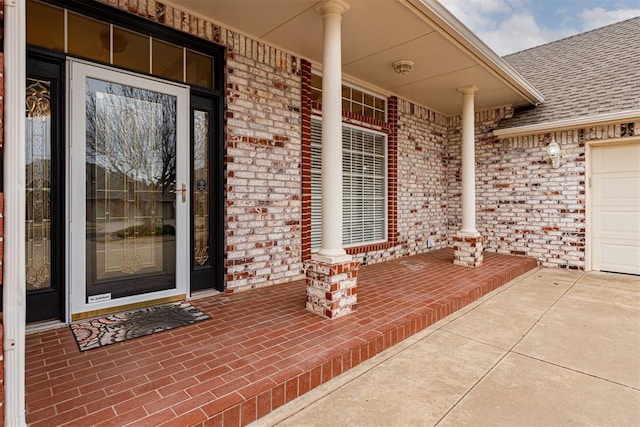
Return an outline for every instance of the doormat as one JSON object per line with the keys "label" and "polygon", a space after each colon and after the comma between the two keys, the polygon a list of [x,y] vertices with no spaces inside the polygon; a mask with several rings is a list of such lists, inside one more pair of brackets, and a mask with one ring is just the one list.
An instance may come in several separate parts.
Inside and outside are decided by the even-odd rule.
{"label": "doormat", "polygon": [[83,321],[69,325],[76,339],[80,351],[84,351],[176,328],[211,318],[189,303],[183,301],[129,311]]}

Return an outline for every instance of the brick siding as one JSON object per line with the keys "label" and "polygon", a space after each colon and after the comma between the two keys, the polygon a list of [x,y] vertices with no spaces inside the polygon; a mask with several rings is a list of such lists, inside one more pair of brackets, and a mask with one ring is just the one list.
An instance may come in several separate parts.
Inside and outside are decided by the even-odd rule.
{"label": "brick siding", "polygon": [[[449,240],[449,246],[453,244],[452,236],[461,229],[461,166],[462,132],[462,116],[455,116],[448,119],[447,160],[447,168],[446,172],[447,178],[447,197],[448,201],[447,212],[447,225]],[[492,132],[503,118],[511,117],[513,113],[513,108],[507,107],[476,112],[475,116],[476,154],[476,203],[482,197],[478,182],[479,178],[483,174],[482,167],[482,147],[490,141],[496,139]],[[477,214],[476,219],[478,226],[479,210],[476,205]],[[498,159],[501,165],[502,159]]]}
{"label": "brick siding", "polygon": [[447,196],[446,167],[447,118],[426,108],[415,105],[403,100],[399,106],[399,155],[398,170],[399,216],[398,220],[400,237],[401,256],[412,255],[424,252],[428,249],[428,240],[432,240],[436,249],[446,247],[448,242],[445,211],[448,204]]}
{"label": "brick siding", "polygon": [[[447,207],[446,156],[447,126],[448,120],[445,116],[409,102],[392,97],[397,111],[396,118],[388,120],[391,125],[397,123],[396,132],[389,135],[389,181],[395,180],[398,184],[393,189],[396,193],[395,209],[389,208],[389,231],[391,244],[381,249],[374,248],[354,253],[355,259],[366,265],[446,247],[448,243],[446,218],[443,214]],[[396,156],[397,167],[393,168],[392,156]],[[392,150],[392,139],[396,139],[395,150]],[[429,240],[433,242],[433,247],[428,247]]]}
{"label": "brick siding", "polygon": [[270,285],[302,277],[301,212],[301,149],[300,136],[301,114],[301,91],[300,60],[296,57],[161,2],[130,0],[126,2],[111,0],[98,0],[154,21],[222,45],[227,48],[226,77],[226,154],[225,213],[226,249],[225,253],[226,285],[227,292]]}
{"label": "brick siding", "polygon": [[261,286],[290,280],[300,276],[302,267],[301,222],[301,148],[300,135],[301,113],[301,84],[299,70],[291,70],[293,65],[284,62],[266,63],[248,55],[256,50],[247,46],[251,41],[240,37],[240,43],[246,46],[237,53],[235,47],[227,55],[227,79],[226,174],[226,250],[227,290]]}
{"label": "brick siding", "polygon": [[[612,125],[568,130],[499,140],[495,137],[481,134],[477,149],[477,207],[478,229],[486,238],[485,250],[502,253],[524,255],[536,258],[542,266],[581,269],[586,267],[585,251],[586,243],[586,183],[585,147],[588,142],[634,136],[628,123],[619,123]],[[561,165],[556,170],[546,161],[546,147],[553,137],[562,149]],[[632,125],[636,135],[640,135],[640,121]]]}
{"label": "brick siding", "polygon": [[[226,290],[231,291],[268,285],[300,278],[302,262],[310,256],[305,178],[305,137],[309,130],[304,117],[317,111],[318,105],[311,105],[309,89],[310,66],[300,59],[196,16],[153,0],[98,0],[227,47],[226,188]],[[534,256],[545,266],[585,268],[585,141],[625,135],[624,125],[565,131],[555,134],[563,150],[563,166],[554,170],[545,161],[544,148],[552,135],[534,135],[501,141],[491,133],[501,119],[513,116],[512,106],[476,112],[477,227],[485,238],[485,251]],[[364,265],[430,250],[428,243],[432,241],[434,249],[453,245],[453,235],[460,229],[461,157],[461,120],[459,116],[449,118],[401,99],[397,99],[396,136],[389,132],[389,124],[364,123],[373,128],[388,132],[390,145],[394,143],[396,168],[389,164],[390,180],[397,180],[395,201],[389,205],[390,243],[348,250]],[[360,117],[345,117],[346,122],[363,124]]]}
{"label": "brick siding", "polygon": [[[346,252],[360,261],[363,265],[371,262],[376,259],[376,254],[387,254],[386,259],[391,259],[389,255],[398,243],[398,212],[397,189],[398,178],[397,174],[398,154],[398,97],[392,96],[387,99],[387,122],[382,121],[346,111],[342,111],[342,119],[344,123],[386,133],[387,141],[387,242],[347,248]],[[311,66],[308,61],[302,60],[302,123],[301,127],[302,139],[302,180],[301,184],[303,191],[302,200],[304,208],[302,215],[302,248],[303,261],[311,259],[311,114],[322,116],[321,104],[311,101]]]}
{"label": "brick siding", "polygon": [[[511,117],[513,109],[509,107],[476,112],[476,219],[478,231],[485,237],[484,251],[530,256],[537,259],[542,266],[581,269],[585,269],[586,227],[585,146],[587,142],[630,136],[640,134],[637,124],[620,123],[607,126],[565,130],[560,132],[523,136],[499,140],[492,132],[501,119]],[[452,237],[461,225],[461,116],[450,118],[448,149],[448,233],[450,237],[449,245],[453,244]],[[546,147],[554,136],[562,150],[561,166],[555,170],[546,160]]]}

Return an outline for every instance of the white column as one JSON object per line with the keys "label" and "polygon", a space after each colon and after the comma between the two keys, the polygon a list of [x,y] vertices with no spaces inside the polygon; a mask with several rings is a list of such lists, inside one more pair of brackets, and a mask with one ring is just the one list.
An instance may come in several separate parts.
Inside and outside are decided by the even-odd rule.
{"label": "white column", "polygon": [[475,146],[474,141],[475,137],[474,102],[474,94],[479,89],[475,86],[467,86],[458,89],[463,95],[462,128],[462,227],[459,234],[470,236],[478,236],[479,234],[476,228],[475,193]]}
{"label": "white column", "polygon": [[5,118],[4,135],[4,190],[5,194],[4,235],[3,322],[4,336],[4,425],[9,426],[25,426],[25,329],[26,313],[25,263],[25,119],[26,45],[25,0],[6,0],[4,4],[4,46],[5,86],[4,109]]}
{"label": "white column", "polygon": [[342,244],[342,101],[341,88],[342,84],[341,53],[341,28],[342,14],[349,10],[350,5],[342,0],[324,0],[316,6],[316,10],[322,14],[323,22],[323,72],[322,95],[322,192],[322,232],[321,247],[313,259],[324,262],[333,263],[345,262],[352,258],[346,254]]}

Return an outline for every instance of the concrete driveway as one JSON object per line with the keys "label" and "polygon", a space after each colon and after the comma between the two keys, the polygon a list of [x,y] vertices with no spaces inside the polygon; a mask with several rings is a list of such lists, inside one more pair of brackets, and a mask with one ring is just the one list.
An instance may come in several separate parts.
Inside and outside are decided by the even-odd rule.
{"label": "concrete driveway", "polygon": [[251,424],[257,426],[454,426],[465,425],[488,426],[562,426],[567,425],[640,426],[640,277],[596,272],[586,273],[553,269],[538,269],[522,276],[421,332]]}

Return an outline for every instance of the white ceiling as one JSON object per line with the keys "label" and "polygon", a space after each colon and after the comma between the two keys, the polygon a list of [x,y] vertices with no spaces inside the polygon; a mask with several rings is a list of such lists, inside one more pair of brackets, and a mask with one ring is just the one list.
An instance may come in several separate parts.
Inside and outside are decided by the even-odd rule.
{"label": "white ceiling", "polygon": [[[342,29],[342,58],[344,74],[386,92],[394,94],[447,115],[460,114],[462,96],[456,91],[459,87],[473,85],[479,87],[476,97],[476,110],[506,105],[522,105],[541,101],[541,96],[536,99],[534,89],[436,2],[432,0],[347,0],[351,7],[343,16]],[[317,65],[322,63],[322,17],[313,7],[319,0],[173,0],[172,4],[200,15],[231,29],[238,30],[274,46],[280,47]],[[416,62],[413,71],[405,76],[394,72],[392,62],[407,59]],[[439,19],[434,10],[444,10],[444,19]]]}

